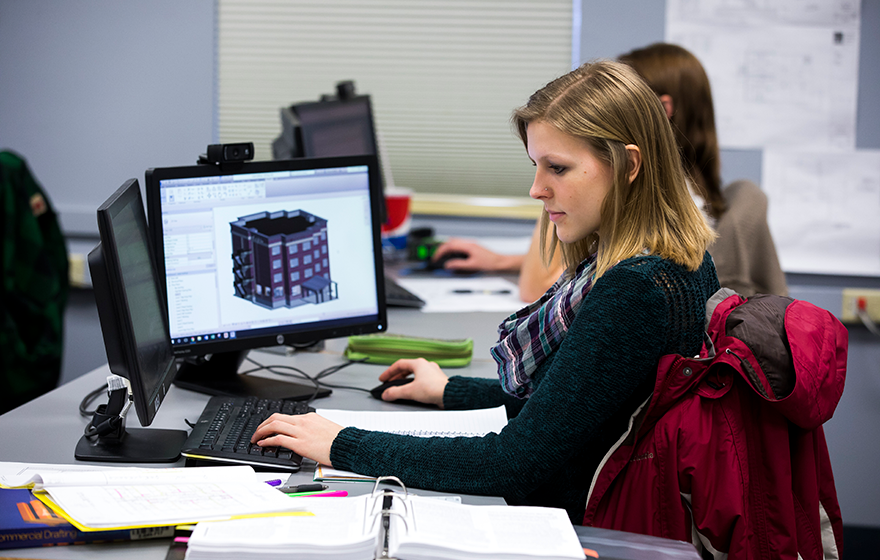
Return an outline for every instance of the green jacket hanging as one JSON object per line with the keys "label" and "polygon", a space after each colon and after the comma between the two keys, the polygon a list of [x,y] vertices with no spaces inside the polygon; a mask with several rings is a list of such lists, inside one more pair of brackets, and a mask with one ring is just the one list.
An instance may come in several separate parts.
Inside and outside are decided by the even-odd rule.
{"label": "green jacket hanging", "polygon": [[16,407],[54,388],[60,376],[63,344],[64,310],[67,302],[69,289],[67,248],[56,215],[41,187],[32,175],[24,159],[11,152],[3,151],[0,155],[0,215],[2,219],[2,242],[0,246],[0,265],[2,269],[2,285],[0,289],[0,389],[0,414]]}

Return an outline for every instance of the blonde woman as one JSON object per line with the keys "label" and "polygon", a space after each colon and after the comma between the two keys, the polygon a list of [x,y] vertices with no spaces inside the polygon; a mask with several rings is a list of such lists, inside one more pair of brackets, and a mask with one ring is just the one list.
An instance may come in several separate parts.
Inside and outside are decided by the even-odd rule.
{"label": "blonde woman", "polygon": [[467,409],[506,405],[509,423],[501,433],[478,438],[417,438],[341,427],[315,414],[270,417],[253,437],[263,445],[280,445],[324,464],[369,475],[397,475],[409,486],[443,491],[502,496],[510,503],[565,507],[573,523],[582,523],[591,477],[603,455],[625,430],[630,416],[652,393],[659,357],[668,354],[697,355],[703,342],[705,302],[719,287],[712,261],[706,250],[714,235],[689,195],[672,129],[656,94],[628,67],[614,61],[588,63],[546,85],[514,112],[513,123],[537,172],[529,195],[543,202],[542,234],[547,248],[545,258],[560,255],[567,272],[542,298],[502,322],[499,342],[490,350],[498,365],[499,379],[447,377],[437,365],[422,359],[398,361],[379,376],[382,381],[413,375],[414,382],[385,391],[385,400],[413,399],[447,409]]}

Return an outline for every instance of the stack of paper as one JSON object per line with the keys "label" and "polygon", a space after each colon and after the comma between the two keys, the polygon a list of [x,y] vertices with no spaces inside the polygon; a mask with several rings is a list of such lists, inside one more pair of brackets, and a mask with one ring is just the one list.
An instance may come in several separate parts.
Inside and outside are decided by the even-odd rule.
{"label": "stack of paper", "polygon": [[377,533],[364,525],[366,496],[355,498],[296,498],[314,515],[299,517],[277,517],[216,522],[203,522],[198,524],[187,545],[186,560],[242,560],[248,558],[270,558],[353,559],[373,560],[377,546]]}

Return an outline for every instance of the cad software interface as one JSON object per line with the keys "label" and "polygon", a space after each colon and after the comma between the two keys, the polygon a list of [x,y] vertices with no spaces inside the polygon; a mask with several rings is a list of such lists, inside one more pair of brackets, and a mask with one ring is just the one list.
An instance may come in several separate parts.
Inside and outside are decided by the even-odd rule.
{"label": "cad software interface", "polygon": [[378,314],[368,168],[364,166],[172,179],[159,181],[166,286],[168,298],[170,335],[174,346],[308,329],[323,322]]}

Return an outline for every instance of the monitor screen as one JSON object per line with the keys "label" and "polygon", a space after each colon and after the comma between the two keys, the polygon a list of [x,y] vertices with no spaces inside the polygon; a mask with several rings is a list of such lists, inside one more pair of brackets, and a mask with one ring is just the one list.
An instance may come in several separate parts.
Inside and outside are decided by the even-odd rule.
{"label": "monitor screen", "polygon": [[160,279],[167,295],[167,313],[174,356],[187,359],[181,366],[177,384],[213,394],[247,394],[296,399],[313,397],[314,388],[287,383],[267,388],[255,387],[264,380],[236,374],[248,349],[300,343],[386,330],[379,211],[381,192],[376,156],[348,156],[335,158],[285,160],[153,169],[147,171],[148,210]]}
{"label": "monitor screen", "polygon": [[296,104],[291,109],[297,116],[300,128],[303,154],[306,157],[322,157],[342,155],[377,154],[376,138],[369,96],[363,95],[344,100],[340,99]]}
{"label": "monitor screen", "polygon": [[[96,211],[101,242],[89,255],[88,259],[110,372],[129,380],[135,409],[142,427],[151,424],[175,376],[177,369],[172,351],[163,295],[151,247],[140,189],[137,179],[129,179]],[[81,440],[75,452],[76,459],[111,461],[151,462],[176,460],[187,432],[180,430],[125,430],[124,423],[111,416],[118,413],[123,420],[127,406],[111,413],[107,411],[107,424]],[[111,420],[117,427],[110,431]]]}
{"label": "monitor screen", "polygon": [[318,101],[299,102],[281,109],[282,132],[273,143],[273,158],[278,159],[286,159],[304,157],[325,157],[370,154],[379,154],[370,98],[367,94],[345,98],[328,97]]}

